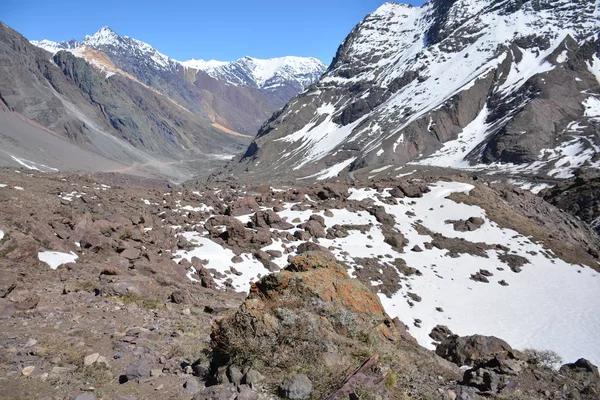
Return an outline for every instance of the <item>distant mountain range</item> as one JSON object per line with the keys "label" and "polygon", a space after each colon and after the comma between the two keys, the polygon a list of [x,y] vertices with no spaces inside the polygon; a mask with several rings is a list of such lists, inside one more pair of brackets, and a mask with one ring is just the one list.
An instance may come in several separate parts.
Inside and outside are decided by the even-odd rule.
{"label": "distant mountain range", "polygon": [[113,72],[110,65],[102,64],[92,57],[86,57],[86,47],[98,50],[108,50],[108,52],[128,51],[148,60],[149,65],[157,69],[176,71],[181,66],[199,71],[204,71],[213,78],[233,85],[275,91],[283,87],[290,87],[297,94],[317,80],[327,68],[321,61],[315,58],[296,57],[292,56],[268,59],[259,59],[246,56],[235,61],[228,62],[213,60],[208,61],[191,59],[183,62],[172,59],[158,51],[148,44],[135,39],[119,35],[106,25],[92,36],[87,35],[83,41],[73,39],[69,41],[55,42],[49,40],[33,41],[31,43],[54,54],[59,51],[64,50],[95,62],[97,66],[109,73]]}
{"label": "distant mountain range", "polygon": [[412,164],[542,178],[552,180],[572,177],[578,168],[600,168],[600,126],[600,40],[598,33],[600,14],[598,1],[569,0],[504,1],[496,0],[432,0],[420,7],[387,2],[356,26],[341,45],[331,66],[319,81],[290,102],[264,126],[239,162],[231,164],[231,171],[262,179],[281,175],[281,171],[288,171],[287,178],[327,179],[346,171],[372,169],[376,174],[393,176],[397,166]]}
{"label": "distant mountain range", "polygon": [[[199,68],[200,62],[179,62],[159,52],[150,45],[135,39],[119,35],[107,26],[80,41],[56,42],[45,40],[30,42],[3,23],[0,28],[0,84],[0,96],[7,112],[17,113],[15,117],[28,119],[38,126],[64,137],[102,156],[131,167],[128,171],[181,180],[207,173],[244,148],[267,118],[321,75],[327,68],[317,60],[294,57],[266,60],[246,58],[230,63],[205,63],[206,69]],[[28,143],[21,143],[0,159],[27,156],[30,162],[47,160],[42,153],[36,158],[35,151],[25,148]],[[31,125],[17,123],[13,125],[29,129]],[[41,148],[29,142],[31,148]],[[18,137],[31,137],[30,133]]]}

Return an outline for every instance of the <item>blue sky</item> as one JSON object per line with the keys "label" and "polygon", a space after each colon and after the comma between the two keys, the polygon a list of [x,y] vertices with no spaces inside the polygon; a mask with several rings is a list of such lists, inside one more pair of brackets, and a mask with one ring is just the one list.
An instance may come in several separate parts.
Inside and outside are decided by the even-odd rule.
{"label": "blue sky", "polygon": [[[0,0],[0,19],[31,40],[47,39],[58,41],[74,38],[81,39],[87,34],[92,34],[103,26],[108,25],[119,34],[129,36],[146,42],[174,59],[185,60],[192,58],[215,59],[229,61],[247,55],[259,58],[268,58],[289,55],[317,57],[327,64],[331,61],[338,46],[354,26],[367,14],[383,4],[383,0],[222,0],[215,1],[197,0],[176,0],[170,1],[148,0],[105,0],[101,1],[47,0]],[[404,2],[416,5],[422,4],[424,0],[409,0]]]}

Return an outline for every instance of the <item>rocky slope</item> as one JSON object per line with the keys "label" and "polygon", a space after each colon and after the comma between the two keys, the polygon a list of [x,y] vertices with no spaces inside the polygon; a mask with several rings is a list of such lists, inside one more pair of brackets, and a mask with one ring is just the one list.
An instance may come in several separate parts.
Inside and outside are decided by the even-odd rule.
{"label": "rocky slope", "polygon": [[[368,184],[320,184],[293,188],[227,184],[215,186],[172,186],[164,182],[117,174],[75,175],[3,168],[0,172],[0,316],[0,379],[3,398],[112,399],[185,398],[189,399],[328,398],[409,398],[477,399],[492,396],[520,399],[597,398],[599,376],[592,363],[598,363],[598,273],[585,265],[597,266],[597,240],[580,222],[529,193],[498,185],[485,185],[458,176],[372,182]],[[555,350],[571,364],[552,370],[559,359],[550,352],[522,351],[526,347]],[[508,342],[475,333],[505,337]]]}
{"label": "rocky slope", "polygon": [[600,235],[600,175],[591,171],[579,170],[574,178],[558,183],[556,186],[543,192],[542,195],[545,200],[563,210],[570,213],[588,224]]}
{"label": "rocky slope", "polygon": [[[115,75],[107,79],[105,73],[95,68],[83,59],[63,51],[53,55],[33,45],[17,32],[2,24],[0,28],[0,97],[3,104],[1,113],[10,113],[19,118],[23,118],[92,151],[121,163],[131,172],[138,172],[144,175],[165,176],[175,180],[184,180],[199,173],[207,172],[219,164],[219,159],[239,150],[248,139],[214,128],[209,122],[146,85],[125,76]],[[41,159],[45,157],[40,137],[25,145],[27,150],[13,155],[19,159],[29,152],[26,158],[33,162],[42,163]],[[69,157],[60,151],[54,158]],[[81,169],[87,167],[83,162],[74,169]],[[59,165],[47,165],[55,169]],[[12,118],[6,114],[2,118]],[[10,143],[2,147],[8,149]]]}
{"label": "rocky slope", "polygon": [[93,65],[106,72],[108,76],[116,73],[135,79],[167,96],[174,101],[211,122],[216,126],[253,136],[261,125],[270,115],[319,78],[326,68],[320,61],[311,58],[289,57],[267,60],[261,60],[248,57],[229,63],[213,62],[209,63],[198,60],[179,62],[161,53],[148,44],[126,36],[121,36],[107,27],[103,27],[93,35],[89,35],[81,42],[75,40],[57,43],[46,40],[35,41],[31,43],[54,53],[58,51],[65,50],[85,59]]}
{"label": "rocky slope", "polygon": [[239,173],[249,170],[248,177],[275,177],[285,170],[297,178],[324,179],[338,175],[341,171],[415,163],[444,167],[543,176],[560,179],[569,178],[577,167],[598,168],[599,40],[596,32],[599,25],[598,1],[433,0],[420,7],[387,2],[356,26],[340,47],[330,68],[318,83],[294,99],[263,126],[243,157],[230,168]]}

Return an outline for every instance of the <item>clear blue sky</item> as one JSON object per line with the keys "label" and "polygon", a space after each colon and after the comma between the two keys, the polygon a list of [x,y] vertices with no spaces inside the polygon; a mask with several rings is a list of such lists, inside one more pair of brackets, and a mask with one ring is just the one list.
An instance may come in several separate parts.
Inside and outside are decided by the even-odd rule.
{"label": "clear blue sky", "polygon": [[[56,41],[82,38],[87,34],[92,34],[103,26],[108,25],[119,34],[133,37],[148,43],[166,55],[179,60],[194,58],[213,59],[228,61],[247,55],[259,58],[268,58],[289,55],[317,57],[327,64],[331,61],[338,46],[354,26],[367,14],[373,11],[386,1],[382,0],[178,0],[169,1],[149,0],[110,0],[96,1],[78,0],[0,0],[0,20],[18,31],[30,40],[48,39]],[[424,0],[406,0],[402,2],[420,5]]]}

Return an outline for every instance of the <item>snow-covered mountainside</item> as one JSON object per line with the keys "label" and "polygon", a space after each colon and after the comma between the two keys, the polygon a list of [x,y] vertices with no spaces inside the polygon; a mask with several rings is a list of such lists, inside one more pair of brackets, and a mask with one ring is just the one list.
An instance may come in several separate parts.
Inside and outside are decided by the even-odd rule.
{"label": "snow-covered mountainside", "polygon": [[166,96],[178,105],[197,114],[225,132],[241,133],[249,138],[255,134],[263,122],[295,96],[320,77],[326,68],[320,61],[312,58],[289,57],[267,60],[261,60],[248,57],[229,63],[214,61],[192,60],[185,62],[179,62],[163,54],[145,42],[118,34],[108,27],[104,27],[94,34],[86,36],[82,41],[54,42],[47,40],[30,42],[54,54],[62,50],[68,51],[85,60],[105,73],[106,79],[117,74],[147,86]]}
{"label": "snow-covered mountainside", "polygon": [[328,67],[316,58],[308,58],[288,56],[279,58],[267,59],[260,59],[249,57],[244,57],[232,62],[223,62],[212,60],[208,61],[200,60],[191,60],[181,63],[188,67],[203,70],[216,79],[223,80],[235,85],[245,86],[266,89],[272,89],[280,86],[289,85],[297,87],[301,91],[320,78]]}
{"label": "snow-covered mountainside", "polygon": [[433,0],[420,7],[387,2],[356,26],[340,47],[332,65],[319,82],[293,100],[263,127],[236,168],[258,176],[272,176],[289,169],[298,178],[318,175],[324,171],[356,170],[367,166],[404,164],[411,162],[446,167],[489,170],[542,175],[553,178],[569,178],[578,166],[600,167],[599,151],[600,77],[599,2],[586,0]]}

